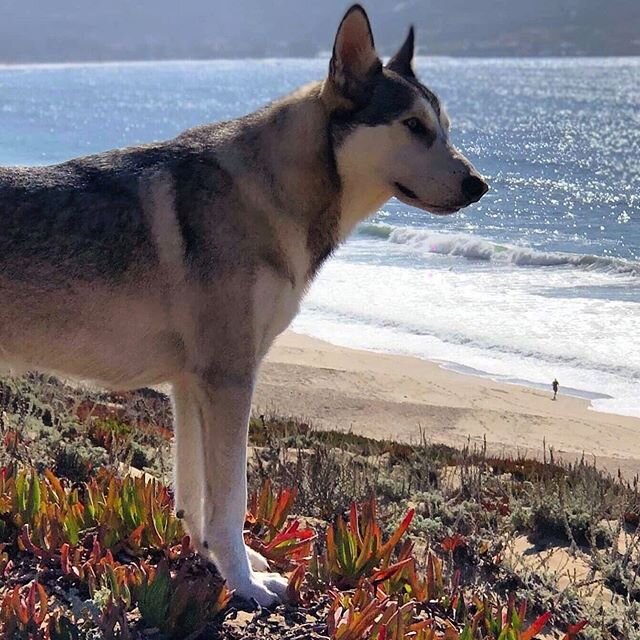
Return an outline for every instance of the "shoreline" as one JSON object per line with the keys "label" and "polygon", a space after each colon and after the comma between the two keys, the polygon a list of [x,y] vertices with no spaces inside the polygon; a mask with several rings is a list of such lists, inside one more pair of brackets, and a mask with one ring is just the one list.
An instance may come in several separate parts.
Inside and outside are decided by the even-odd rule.
{"label": "shoreline", "polygon": [[[545,383],[518,376],[514,374],[497,374],[452,360],[444,358],[426,358],[410,353],[402,353],[397,351],[359,346],[351,346],[342,341],[333,342],[325,338],[301,331],[294,328],[286,331],[301,337],[306,337],[333,345],[335,347],[384,355],[413,358],[425,362],[429,362],[438,366],[444,370],[456,373],[465,376],[474,377],[491,381],[495,383],[508,386],[513,385],[551,393],[551,383]],[[559,394],[585,400],[589,403],[589,410],[594,412],[633,418],[640,420],[640,414],[627,413],[596,407],[593,403],[599,400],[615,400],[616,397],[606,393],[592,391],[582,388],[566,386],[561,384]]]}
{"label": "shoreline", "polygon": [[417,443],[423,436],[429,441],[458,446],[482,446],[485,439],[490,452],[542,457],[544,447],[568,462],[583,458],[613,474],[620,470],[627,479],[640,473],[640,419],[590,409],[590,400],[560,393],[556,402],[551,401],[551,392],[514,383],[497,381],[487,377],[457,372],[438,363],[413,357],[340,347],[318,339],[288,331],[277,339],[267,357],[260,373],[254,400],[254,411],[288,414],[308,421],[318,428],[349,430],[376,438],[388,438]]}
{"label": "shoreline", "polygon": [[[546,392],[551,393],[550,389],[551,385],[512,376],[500,376],[448,361],[430,360],[431,363],[438,364],[442,368],[462,375],[480,378],[492,381],[497,384],[512,385],[537,390],[543,393]],[[640,419],[640,416],[636,416],[602,410],[593,406],[592,401],[603,399],[614,399],[614,397],[608,394],[592,392],[587,390],[562,386],[558,394],[584,400],[589,404],[588,410],[595,412]]]}

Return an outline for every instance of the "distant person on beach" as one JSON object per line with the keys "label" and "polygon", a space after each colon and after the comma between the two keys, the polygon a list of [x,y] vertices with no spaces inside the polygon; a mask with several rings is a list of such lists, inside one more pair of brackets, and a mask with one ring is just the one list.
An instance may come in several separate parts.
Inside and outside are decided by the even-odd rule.
{"label": "distant person on beach", "polygon": [[554,394],[552,399],[555,400],[557,399],[557,395],[559,387],[559,384],[557,379],[554,379],[552,383],[552,387]]}

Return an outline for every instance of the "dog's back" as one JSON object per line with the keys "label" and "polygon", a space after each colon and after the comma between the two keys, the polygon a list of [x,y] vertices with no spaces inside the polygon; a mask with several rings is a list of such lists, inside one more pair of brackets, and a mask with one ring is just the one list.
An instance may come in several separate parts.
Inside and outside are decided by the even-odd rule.
{"label": "dog's back", "polygon": [[167,229],[159,228],[156,213],[163,207],[174,208],[185,250],[195,262],[199,257],[204,204],[207,216],[224,215],[228,176],[215,163],[215,149],[202,144],[202,135],[183,136],[167,142],[98,154],[48,167],[0,168],[0,361],[12,368],[38,368],[64,372],[121,386],[133,386],[165,378],[183,359],[179,338],[173,335],[170,321],[171,275],[163,264],[162,243],[171,242]]}
{"label": "dog's back", "polygon": [[153,260],[153,252],[148,222],[143,211],[139,190],[140,173],[155,163],[160,150],[142,152],[138,150],[106,153],[49,167],[0,169],[0,278],[24,284],[46,278],[51,286],[65,286],[69,279],[118,278],[129,269],[134,261]]}
{"label": "dog's back", "polygon": [[19,168],[0,168],[0,276],[23,282],[44,277],[52,279],[51,285],[62,284],[70,278],[116,281],[132,269],[152,265],[157,259],[146,198],[145,181],[158,171],[162,171],[180,181],[186,177],[193,184],[194,177],[207,180],[200,187],[215,191],[218,177],[213,171],[205,177],[194,168],[205,163],[207,155],[213,157],[213,148],[208,152],[185,136],[167,142],[102,153],[47,167]]}

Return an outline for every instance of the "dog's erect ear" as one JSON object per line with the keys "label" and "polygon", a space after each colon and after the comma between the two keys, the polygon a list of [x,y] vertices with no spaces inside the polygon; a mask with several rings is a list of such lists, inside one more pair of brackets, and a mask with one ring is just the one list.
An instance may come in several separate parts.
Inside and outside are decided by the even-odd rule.
{"label": "dog's erect ear", "polygon": [[347,11],[338,29],[333,49],[329,73],[329,79],[340,94],[352,102],[359,103],[367,94],[367,88],[376,74],[380,73],[382,66],[381,62],[376,52],[372,32],[367,14],[361,6],[356,4]]}
{"label": "dog's erect ear", "polygon": [[409,32],[405,41],[398,51],[389,61],[386,66],[391,70],[403,76],[408,77],[415,78],[415,75],[412,63],[414,55],[414,27],[410,26]]}

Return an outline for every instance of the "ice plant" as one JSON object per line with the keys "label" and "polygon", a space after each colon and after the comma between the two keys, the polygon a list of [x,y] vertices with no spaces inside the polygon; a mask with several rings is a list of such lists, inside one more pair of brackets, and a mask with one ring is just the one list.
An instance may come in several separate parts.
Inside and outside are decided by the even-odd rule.
{"label": "ice plant", "polygon": [[101,447],[111,454],[117,455],[128,450],[131,444],[133,437],[133,427],[116,419],[109,418],[103,419],[96,419],[90,422],[88,432],[90,440],[96,445]]}
{"label": "ice plant", "polygon": [[5,595],[0,602],[0,631],[4,633],[3,637],[16,639],[21,638],[44,638],[44,626],[48,609],[48,597],[43,587],[38,582],[34,581],[23,587],[17,585]]}
{"label": "ice plant", "polygon": [[145,548],[165,549],[178,543],[183,535],[181,523],[173,514],[173,502],[167,488],[157,481],[128,476],[120,478],[109,472],[103,472],[79,488],[66,486],[48,469],[42,477],[34,469],[22,469],[11,475],[0,476],[0,515],[9,513],[11,522],[20,532],[21,547],[45,559],[51,559],[65,543],[76,547],[86,532],[97,530],[100,543],[106,548],[117,549],[123,547],[134,554]]}
{"label": "ice plant", "polygon": [[431,626],[431,620],[415,620],[415,601],[410,601],[402,605],[386,595],[367,580],[363,580],[353,593],[337,593],[329,611],[327,619],[327,627],[332,640],[407,640],[416,638],[417,634]]}
{"label": "ice plant", "polygon": [[14,525],[21,529],[20,538],[23,548],[37,551],[41,557],[50,557],[65,542],[78,545],[80,532],[83,525],[83,508],[77,490],[65,489],[59,480],[50,470],[46,470],[43,478],[33,469],[25,469],[17,472],[9,491],[12,504],[12,517]]}
{"label": "ice plant", "polygon": [[137,585],[134,590],[141,616],[147,626],[157,629],[170,638],[196,637],[216,615],[226,607],[232,595],[220,578],[211,574],[191,575],[187,564],[183,564],[177,572],[172,573],[167,561],[162,559],[156,568],[144,563],[137,572]]}
{"label": "ice plant", "polygon": [[400,551],[396,562],[384,568],[374,571],[370,577],[372,583],[381,587],[386,594],[396,596],[407,601],[411,599],[421,602],[438,600],[444,593],[444,586],[442,561],[432,552],[427,553],[426,568],[423,577],[419,573],[416,560],[413,554],[413,544],[407,540]]}
{"label": "ice plant", "polygon": [[280,530],[286,522],[296,498],[297,493],[295,489],[284,488],[278,491],[275,491],[270,480],[266,479],[263,483],[259,492],[253,494],[249,497],[248,504],[247,522],[250,524],[259,524],[267,527],[274,533]]}
{"label": "ice plant", "polygon": [[86,584],[92,597],[101,589],[107,588],[114,598],[122,601],[129,607],[131,603],[130,585],[134,582],[135,573],[133,565],[123,565],[115,560],[110,550],[103,551],[98,540],[94,538],[92,548],[88,556],[85,549],[80,547],[72,548],[65,544],[60,548],[60,564],[63,575],[70,579],[75,579],[82,583]]}
{"label": "ice plant", "polygon": [[164,549],[179,542],[183,535],[181,523],[173,514],[173,501],[166,487],[159,482],[142,477],[127,477],[121,478],[106,472],[87,483],[86,491],[84,527],[98,527],[99,540],[104,547],[112,548],[122,544],[135,554],[141,547]]}
{"label": "ice plant", "polygon": [[394,549],[408,528],[414,516],[414,509],[409,511],[388,540],[384,541],[381,528],[377,520],[376,499],[372,496],[363,506],[361,515],[355,502],[351,506],[348,520],[337,517],[327,531],[326,538],[326,548],[322,556],[315,556],[311,564],[311,571],[316,583],[327,583],[342,588],[354,588],[361,577],[369,576],[374,569],[383,569],[389,567]]}
{"label": "ice plant", "polygon": [[245,538],[248,545],[268,559],[274,566],[282,570],[292,569],[298,565],[308,563],[312,553],[312,544],[316,536],[315,530],[303,526],[298,519],[287,522],[296,496],[295,490],[284,488],[278,491],[273,490],[271,482],[267,479],[262,485],[260,492],[251,496],[249,500],[246,522]]}

